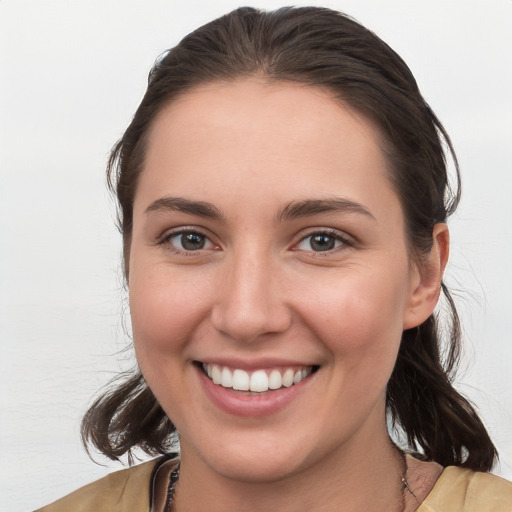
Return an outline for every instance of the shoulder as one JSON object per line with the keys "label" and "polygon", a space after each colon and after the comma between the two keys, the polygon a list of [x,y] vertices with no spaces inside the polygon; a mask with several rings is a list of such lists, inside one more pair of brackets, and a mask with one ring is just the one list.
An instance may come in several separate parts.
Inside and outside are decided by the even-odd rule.
{"label": "shoulder", "polygon": [[457,467],[446,467],[434,487],[423,503],[416,512],[512,512],[512,482],[491,474],[473,471]]}
{"label": "shoulder", "polygon": [[77,490],[57,501],[36,511],[37,512],[114,512],[119,511],[128,512],[132,511],[137,512],[149,511],[150,501],[150,490],[153,471],[159,464],[160,458],[126,469],[114,472],[100,479]]}

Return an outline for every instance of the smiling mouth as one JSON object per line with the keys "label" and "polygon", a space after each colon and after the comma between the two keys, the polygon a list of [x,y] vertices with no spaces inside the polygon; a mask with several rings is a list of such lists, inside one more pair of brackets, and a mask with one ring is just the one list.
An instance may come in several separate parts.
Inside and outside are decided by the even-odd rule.
{"label": "smiling mouth", "polygon": [[258,393],[262,393],[291,387],[301,382],[317,371],[319,367],[314,366],[291,367],[279,369],[259,369],[251,372],[241,369],[236,369],[216,364],[201,363],[197,362],[198,366],[203,372],[214,384],[237,391]]}

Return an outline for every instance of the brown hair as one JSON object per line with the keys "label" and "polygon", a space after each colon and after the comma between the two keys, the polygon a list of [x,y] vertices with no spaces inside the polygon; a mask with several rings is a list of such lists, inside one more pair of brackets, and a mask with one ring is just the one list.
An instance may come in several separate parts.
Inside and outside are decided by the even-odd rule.
{"label": "brown hair", "polygon": [[[417,258],[431,249],[434,224],[445,220],[456,209],[460,193],[458,165],[450,140],[443,127],[421,95],[413,75],[402,59],[378,37],[346,15],[324,8],[304,7],[265,12],[250,8],[240,8],[197,29],[159,59],[150,72],[147,91],[130,125],[112,152],[108,167],[108,183],[117,195],[119,206],[119,225],[123,236],[125,273],[128,278],[134,195],[144,161],[147,134],[155,117],[170,101],[197,85],[255,75],[272,80],[298,82],[329,89],[342,101],[369,116],[380,128],[392,172],[391,178],[403,205],[411,251]],[[498,456],[485,428],[471,404],[453,388],[451,379],[459,357],[460,329],[456,308],[444,284],[444,295],[450,312],[444,354],[442,359],[440,334],[435,314],[416,328],[404,331],[396,366],[387,387],[387,405],[393,424],[401,428],[411,449],[423,452],[425,457],[444,466],[453,465],[488,471]],[[167,452],[176,436],[175,427],[157,402],[140,372],[136,371],[97,399],[86,414],[82,426],[82,437],[109,457],[116,458],[138,446],[150,454]],[[456,185],[453,189],[449,186],[443,143],[455,162]]]}

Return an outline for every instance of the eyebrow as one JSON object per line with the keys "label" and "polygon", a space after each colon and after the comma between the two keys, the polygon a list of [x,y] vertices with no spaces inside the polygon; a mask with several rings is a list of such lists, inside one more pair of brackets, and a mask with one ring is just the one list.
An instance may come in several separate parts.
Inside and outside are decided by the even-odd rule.
{"label": "eyebrow", "polygon": [[361,204],[347,199],[339,198],[330,198],[328,199],[312,199],[292,202],[279,211],[277,217],[281,221],[294,219],[302,217],[324,213],[355,213],[367,216],[374,220],[375,218],[368,209]]}
{"label": "eyebrow", "polygon": [[220,210],[212,204],[207,202],[190,200],[178,197],[164,197],[154,201],[146,208],[145,213],[156,211],[178,211],[189,214],[204,217],[212,218],[220,220],[224,220],[224,216]]}
{"label": "eyebrow", "polygon": [[[311,199],[291,202],[279,211],[276,216],[278,221],[290,220],[323,213],[358,213],[369,217],[376,220],[369,210],[361,204],[347,199],[337,198],[331,198],[329,199]],[[183,198],[166,196],[158,199],[153,202],[146,208],[145,212],[148,213],[154,211],[178,211],[197,216],[211,218],[224,221],[225,217],[221,211],[215,206],[208,202],[191,200]]]}

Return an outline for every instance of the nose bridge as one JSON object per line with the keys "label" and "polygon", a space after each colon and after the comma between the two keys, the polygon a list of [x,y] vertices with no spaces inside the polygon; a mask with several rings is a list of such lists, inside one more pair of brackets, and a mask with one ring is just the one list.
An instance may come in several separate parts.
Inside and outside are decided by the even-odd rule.
{"label": "nose bridge", "polygon": [[220,331],[236,340],[243,341],[253,341],[263,334],[276,333],[286,330],[290,322],[290,312],[287,306],[280,283],[282,277],[279,271],[279,265],[271,255],[269,251],[265,251],[254,248],[247,247],[238,251],[234,251],[230,259],[226,263],[221,282],[219,286],[218,300],[212,313],[214,326]]}

